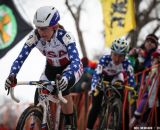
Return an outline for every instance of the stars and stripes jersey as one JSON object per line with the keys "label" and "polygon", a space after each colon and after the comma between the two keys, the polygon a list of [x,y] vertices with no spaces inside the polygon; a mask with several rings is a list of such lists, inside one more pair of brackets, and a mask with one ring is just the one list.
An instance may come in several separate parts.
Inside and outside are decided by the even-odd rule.
{"label": "stars and stripes jersey", "polygon": [[59,67],[68,65],[67,68],[67,70],[62,74],[65,76],[69,79],[72,74],[73,74],[77,77],[77,81],[79,79],[83,71],[82,65],[80,60],[78,51],[76,47],[76,43],[74,38],[71,34],[71,33],[64,31],[66,30],[61,29],[57,29],[52,37],[50,41],[44,41],[43,38],[40,37],[36,29],[30,35],[28,39],[24,45],[19,55],[15,61],[14,62],[11,68],[10,74],[14,74],[16,75],[19,71],[22,65],[28,56],[31,51],[34,47],[38,48],[41,53],[45,56],[49,64],[54,67]]}
{"label": "stars and stripes jersey", "polygon": [[126,73],[127,75],[129,85],[135,87],[135,83],[134,72],[133,68],[130,62],[127,57],[125,59],[121,64],[117,65],[114,64],[112,60],[111,55],[105,55],[101,57],[98,64],[96,70],[95,68],[95,73],[94,73],[92,78],[91,89],[94,90],[98,83],[103,72],[106,72],[104,73],[108,75],[106,76],[115,76],[121,73],[122,71],[122,73]]}

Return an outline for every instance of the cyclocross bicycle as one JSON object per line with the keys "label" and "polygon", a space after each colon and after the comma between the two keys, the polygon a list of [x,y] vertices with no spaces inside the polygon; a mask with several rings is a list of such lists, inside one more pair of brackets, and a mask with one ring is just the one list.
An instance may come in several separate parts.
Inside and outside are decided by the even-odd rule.
{"label": "cyclocross bicycle", "polygon": [[[104,81],[102,78],[102,80],[99,85],[100,85],[100,90],[98,90],[103,92],[103,97],[101,107],[102,109],[100,115],[100,121],[98,126],[98,130],[122,130],[122,93],[121,93],[123,90],[125,88],[134,93],[133,95],[135,99],[137,96],[137,94],[133,87],[127,86],[122,85],[119,83],[115,85],[114,85],[107,81]],[[97,93],[93,94],[96,96]]]}
{"label": "cyclocross bicycle", "polygon": [[[63,99],[62,93],[58,88],[57,82],[51,81],[29,81],[25,82],[18,82],[17,85],[35,85],[39,87],[37,88],[48,90],[50,93],[48,94],[39,94],[39,104],[30,106],[24,110],[19,119],[17,125],[16,130],[59,130],[61,129],[60,120],[61,107],[60,103],[63,102],[63,103],[67,103],[67,101],[64,97]],[[50,91],[47,87],[47,85],[52,85],[56,91],[56,95],[52,95],[51,92]],[[14,101],[19,102],[21,101],[15,97],[14,92],[14,88],[12,88],[11,91],[11,97]],[[55,112],[51,111],[51,108],[50,103],[52,102],[56,104],[56,108]]]}

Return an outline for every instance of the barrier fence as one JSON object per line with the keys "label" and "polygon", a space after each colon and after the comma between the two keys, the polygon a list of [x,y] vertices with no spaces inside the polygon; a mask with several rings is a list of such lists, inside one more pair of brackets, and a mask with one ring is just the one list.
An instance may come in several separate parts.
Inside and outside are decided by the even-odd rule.
{"label": "barrier fence", "polygon": [[[158,105],[158,97],[160,100],[160,93],[159,95],[160,87],[160,69],[157,69],[157,71],[156,75],[153,76],[155,77],[151,77],[149,78],[154,78],[149,80],[151,81],[147,81],[146,74],[147,76],[149,72],[151,72],[154,67],[156,68],[157,66],[153,66],[153,67],[145,69],[145,70],[135,75],[137,84],[139,84],[138,93],[138,98],[135,102],[136,106],[135,109],[130,103],[130,98],[127,90],[124,90],[124,95],[122,117],[123,118],[122,120],[123,130],[128,130],[128,127],[125,126],[129,125],[130,118],[132,117],[135,110],[144,99],[145,98],[145,101],[143,105],[143,110],[141,118],[141,121],[144,117],[147,119],[145,123],[144,126],[153,127],[154,125],[154,128],[159,126],[160,124],[160,118],[159,120],[157,115],[158,111],[160,114],[160,109],[157,109]],[[89,110],[91,106],[91,97],[88,96],[87,91],[86,92],[78,93],[72,93],[73,98],[77,111],[78,121],[78,130],[85,130],[86,128],[87,121]],[[146,117],[146,111],[149,107],[149,102],[151,97],[152,97],[154,102],[153,101],[152,106],[149,113],[147,113],[148,116]],[[97,125],[97,123],[96,122],[94,129],[96,129]],[[144,96],[147,91],[148,95],[145,97]],[[152,85],[148,84],[148,82],[152,82]],[[153,93],[153,91],[155,92],[157,93]]]}

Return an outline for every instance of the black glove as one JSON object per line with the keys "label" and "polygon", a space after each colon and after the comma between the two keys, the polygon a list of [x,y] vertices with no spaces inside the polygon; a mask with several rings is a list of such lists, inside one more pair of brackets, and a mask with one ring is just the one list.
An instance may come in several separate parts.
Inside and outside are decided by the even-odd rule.
{"label": "black glove", "polygon": [[5,85],[5,90],[8,91],[7,94],[8,95],[10,91],[10,88],[15,87],[17,83],[16,75],[12,75],[14,74],[11,75],[10,74],[6,80]]}
{"label": "black glove", "polygon": [[92,94],[93,96],[97,96],[101,90],[102,88],[101,87],[101,83],[99,81],[95,89],[93,91],[92,89]]}
{"label": "black glove", "polygon": [[136,101],[138,97],[138,95],[136,91],[134,90],[135,91],[131,91],[130,94],[130,102],[129,100],[130,105],[133,105]]}

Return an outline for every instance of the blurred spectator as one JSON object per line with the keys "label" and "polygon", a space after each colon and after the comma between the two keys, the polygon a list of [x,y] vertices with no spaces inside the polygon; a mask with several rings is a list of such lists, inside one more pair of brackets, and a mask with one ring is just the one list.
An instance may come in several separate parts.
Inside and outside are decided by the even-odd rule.
{"label": "blurred spectator", "polygon": [[147,36],[144,42],[140,47],[134,48],[129,51],[129,57],[132,62],[132,63],[134,67],[135,72],[140,72],[144,70],[146,68],[151,66],[151,56],[154,51],[158,48],[158,37],[154,34],[151,34],[147,35]]}
{"label": "blurred spectator", "polygon": [[[145,80],[146,80],[145,85],[143,87],[143,95],[141,99],[139,104],[138,105],[133,117],[130,122],[130,128],[131,128],[137,124],[140,120],[141,117],[142,121],[146,123],[146,122],[150,125],[148,126],[153,126],[157,125],[160,126],[160,102],[158,100],[159,93],[160,81],[160,73],[159,75],[160,69],[160,51],[158,48],[156,51],[152,53],[151,59],[152,67],[148,75]],[[158,112],[154,114],[154,118],[149,117],[150,114],[151,116],[151,111],[157,111]],[[153,124],[151,124],[149,123],[153,122]],[[147,119],[150,118],[150,120]],[[156,107],[156,110],[155,109]],[[157,121],[159,122],[156,122]]]}
{"label": "blurred spectator", "polygon": [[[137,84],[137,91],[139,91],[140,86],[144,81],[145,76],[147,76],[148,72],[142,73],[147,68],[151,67],[151,56],[154,51],[158,48],[158,37],[154,34],[151,34],[147,35],[145,40],[143,44],[140,47],[134,48],[129,51],[129,55],[128,56],[134,68],[134,70],[136,74],[138,73],[136,80]],[[145,75],[142,75],[143,74]]]}

